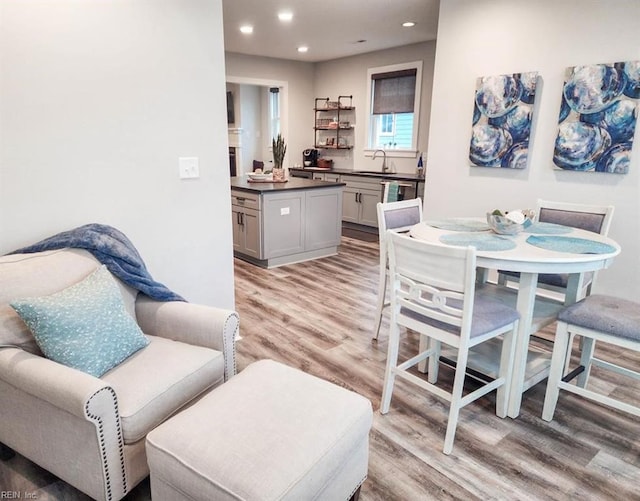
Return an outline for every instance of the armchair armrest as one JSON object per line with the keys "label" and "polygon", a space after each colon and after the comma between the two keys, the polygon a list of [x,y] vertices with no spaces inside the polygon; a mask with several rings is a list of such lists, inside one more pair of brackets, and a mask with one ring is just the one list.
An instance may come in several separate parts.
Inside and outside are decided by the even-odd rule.
{"label": "armchair armrest", "polygon": [[79,418],[86,419],[86,411],[93,396],[105,390],[113,391],[107,383],[90,375],[20,349],[9,348],[0,350],[0,379],[18,389],[74,415]]}
{"label": "armchair armrest", "polygon": [[[0,396],[3,400],[0,406],[0,441],[24,455],[96,499],[120,499],[127,491],[123,439],[116,395],[114,389],[103,381],[90,375],[17,348],[2,348],[0,352]],[[73,458],[82,462],[82,468],[69,469],[60,458]],[[42,415],[43,407],[47,409],[46,417]]]}
{"label": "armchair armrest", "polygon": [[208,306],[176,301],[164,302],[154,300],[140,293],[136,302],[136,315],[138,323],[143,331],[148,334],[217,350],[223,353],[225,366],[224,375],[225,382],[236,373],[235,342],[239,325],[239,317],[235,311]]}

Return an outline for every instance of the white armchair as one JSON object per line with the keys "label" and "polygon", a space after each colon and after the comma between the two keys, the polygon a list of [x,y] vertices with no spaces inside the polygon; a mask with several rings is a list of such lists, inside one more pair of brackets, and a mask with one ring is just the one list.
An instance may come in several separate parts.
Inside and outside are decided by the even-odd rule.
{"label": "white armchair", "polygon": [[175,413],[235,374],[235,339],[239,322],[236,312],[182,302],[158,302],[119,282],[126,308],[147,336],[150,343],[99,378],[50,360],[43,356],[26,326],[8,303],[15,298],[47,295],[78,283],[101,265],[87,251],[64,249],[31,254],[18,254],[0,257],[0,423],[0,443],[18,452],[93,498],[100,500],[119,500],[148,475],[145,447],[146,434]]}

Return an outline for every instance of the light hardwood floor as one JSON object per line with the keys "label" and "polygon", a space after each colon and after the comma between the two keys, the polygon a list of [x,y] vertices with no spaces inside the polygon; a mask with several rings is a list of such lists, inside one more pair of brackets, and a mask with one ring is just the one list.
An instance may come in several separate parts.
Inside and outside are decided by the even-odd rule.
{"label": "light hardwood floor", "polygon": [[[241,261],[235,260],[236,302],[241,321],[241,340],[237,346],[239,371],[255,360],[271,358],[301,369],[370,398],[374,408],[374,423],[371,431],[369,476],[362,489],[360,500],[569,500],[640,499],[640,420],[585,401],[562,392],[553,423],[540,419],[546,381],[525,393],[521,415],[516,420],[496,418],[494,393],[462,409],[453,452],[449,457],[441,454],[448,410],[444,402],[402,381],[397,381],[390,412],[384,416],[378,414],[387,346],[388,315],[384,319],[379,342],[371,341],[378,275],[378,244],[344,237],[339,256],[267,270],[261,269]],[[0,465],[0,489],[36,493],[39,499],[73,500],[85,497],[19,456]],[[593,383],[605,392],[639,401],[640,385],[594,371]],[[614,350],[601,353],[640,367],[640,356]],[[417,348],[417,337],[408,332],[402,354],[409,355]],[[150,499],[146,481],[127,498],[134,500]],[[453,372],[443,367],[440,384],[451,385]],[[549,327],[542,335],[551,337],[554,329]]]}

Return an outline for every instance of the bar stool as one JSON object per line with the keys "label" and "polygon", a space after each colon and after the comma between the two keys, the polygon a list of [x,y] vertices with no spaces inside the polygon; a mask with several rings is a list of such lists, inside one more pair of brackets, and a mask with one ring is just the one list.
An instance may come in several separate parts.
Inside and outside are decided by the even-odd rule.
{"label": "bar stool", "polygon": [[[595,342],[599,341],[634,351],[640,352],[640,304],[624,299],[603,295],[594,294],[562,310],[558,316],[558,323],[542,416],[545,421],[552,421],[560,390],[565,390],[621,411],[640,416],[640,407],[626,403],[587,389],[587,385],[592,366],[598,366],[635,379],[640,380],[640,372],[594,357]],[[582,336],[583,341],[579,367],[564,376],[571,354],[573,335]],[[576,384],[569,383],[577,376]]]}

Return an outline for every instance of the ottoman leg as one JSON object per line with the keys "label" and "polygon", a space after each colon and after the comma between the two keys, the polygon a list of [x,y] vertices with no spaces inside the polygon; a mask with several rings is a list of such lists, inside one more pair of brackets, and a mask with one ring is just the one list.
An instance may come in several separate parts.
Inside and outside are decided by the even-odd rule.
{"label": "ottoman leg", "polygon": [[358,488],[351,497],[350,500],[351,501],[358,501],[361,489],[361,486],[358,487]]}

